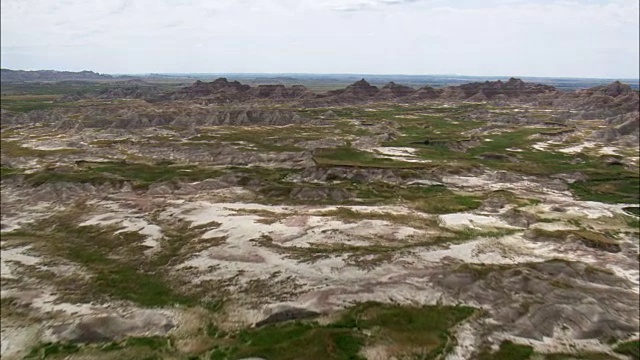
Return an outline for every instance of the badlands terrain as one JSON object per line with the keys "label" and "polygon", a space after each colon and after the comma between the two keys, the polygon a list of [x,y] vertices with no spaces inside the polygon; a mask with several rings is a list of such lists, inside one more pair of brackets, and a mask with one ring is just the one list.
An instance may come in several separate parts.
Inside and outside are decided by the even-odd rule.
{"label": "badlands terrain", "polygon": [[248,85],[223,78],[181,86],[133,79],[117,80],[93,76],[96,80],[2,83],[1,146],[1,313],[2,359],[410,359],[483,360],[638,359],[639,313],[639,130],[638,91],[620,82],[570,92],[513,79],[443,87],[373,86],[363,79],[343,88],[319,92],[301,85]]}

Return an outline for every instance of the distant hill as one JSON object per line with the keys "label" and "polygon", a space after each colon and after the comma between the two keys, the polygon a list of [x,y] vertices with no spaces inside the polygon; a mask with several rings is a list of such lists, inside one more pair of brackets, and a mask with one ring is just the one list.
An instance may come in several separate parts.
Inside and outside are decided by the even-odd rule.
{"label": "distant hill", "polygon": [[113,79],[112,75],[101,74],[91,71],[69,72],[71,71],[40,70],[34,71],[14,70],[2,68],[0,71],[0,82],[19,82],[42,81],[58,81],[81,80],[106,80]]}

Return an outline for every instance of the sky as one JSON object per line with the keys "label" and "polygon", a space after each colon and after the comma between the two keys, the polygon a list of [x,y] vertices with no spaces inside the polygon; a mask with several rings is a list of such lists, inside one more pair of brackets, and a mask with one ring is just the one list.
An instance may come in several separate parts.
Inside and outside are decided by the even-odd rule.
{"label": "sky", "polygon": [[640,70],[639,0],[455,0],[77,0],[1,0],[1,28],[0,59],[2,68],[30,70],[48,69],[78,71],[85,70],[114,74],[157,73],[344,73],[367,74],[446,74],[490,76],[590,77],[595,78],[638,78]]}

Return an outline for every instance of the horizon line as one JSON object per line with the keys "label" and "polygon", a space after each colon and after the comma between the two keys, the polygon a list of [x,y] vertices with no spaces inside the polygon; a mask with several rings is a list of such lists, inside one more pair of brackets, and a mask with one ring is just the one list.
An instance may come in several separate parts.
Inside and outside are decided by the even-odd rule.
{"label": "horizon line", "polygon": [[35,70],[13,69],[2,67],[2,70],[22,71],[29,72],[47,71],[68,72],[78,72],[88,71],[103,75],[120,76],[139,76],[162,75],[196,75],[200,76],[205,75],[310,75],[333,76],[400,76],[449,77],[491,78],[504,78],[559,79],[581,79],[604,80],[629,80],[640,81],[640,77],[590,77],[568,76],[553,76],[547,75],[543,76],[535,75],[476,75],[454,74],[418,74],[396,73],[350,73],[342,72],[330,73],[319,72],[315,73],[311,72],[149,72],[145,73],[131,72],[101,72],[85,69],[76,71],[72,70],[41,69]]}

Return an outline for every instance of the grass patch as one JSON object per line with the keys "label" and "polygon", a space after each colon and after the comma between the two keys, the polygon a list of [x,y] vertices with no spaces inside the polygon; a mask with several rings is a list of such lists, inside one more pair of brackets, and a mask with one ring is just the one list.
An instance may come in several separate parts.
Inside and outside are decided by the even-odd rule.
{"label": "grass patch", "polygon": [[370,269],[392,260],[396,255],[408,250],[419,248],[429,248],[462,242],[481,237],[498,237],[510,234],[517,230],[506,229],[491,231],[485,231],[473,229],[464,229],[462,230],[443,230],[442,235],[406,242],[387,244],[374,243],[367,245],[349,245],[340,243],[334,244],[316,244],[312,247],[284,247],[274,242],[272,238],[267,235],[251,240],[261,246],[270,248],[291,258],[304,262],[312,262],[333,256],[345,255],[345,263],[365,269]]}
{"label": "grass patch", "polygon": [[0,145],[1,150],[4,155],[11,157],[43,157],[51,155],[55,155],[76,154],[82,151],[78,149],[68,149],[46,150],[35,149],[27,147],[21,146],[18,142],[14,141],[5,140],[1,140]]}
{"label": "grass patch", "polygon": [[3,96],[0,103],[2,109],[10,111],[21,112],[29,112],[35,110],[48,110],[57,107],[65,106],[66,104],[54,102],[57,96],[45,95],[32,95],[30,96]]}
{"label": "grass patch", "polygon": [[48,358],[54,356],[67,356],[76,353],[80,351],[80,347],[76,344],[54,343],[50,343],[41,344],[33,348],[25,358],[28,359],[43,359]]}
{"label": "grass patch", "polygon": [[[172,349],[168,338],[159,336],[153,336],[149,337],[131,337],[121,341],[114,341],[109,343],[97,344],[81,345],[70,343],[44,343],[34,347],[31,351],[25,358],[32,359],[68,358],[74,354],[78,354],[81,358],[93,358],[91,354],[98,358],[115,359],[162,359],[166,353],[176,353],[175,349]],[[186,359],[186,357],[174,357],[178,359]]]}
{"label": "grass patch", "polygon": [[177,359],[233,359],[256,357],[274,360],[364,360],[360,353],[365,346],[384,346],[387,350],[389,357],[402,358],[438,359],[450,352],[456,343],[450,329],[473,314],[475,309],[462,306],[402,306],[368,302],[359,304],[341,312],[335,322],[323,325],[313,321],[293,321],[231,332],[220,331],[213,323],[203,329],[209,340],[207,346],[198,352],[188,354],[180,353],[167,337],[134,337],[121,341],[83,346],[64,344],[43,344],[33,349],[31,358],[58,358],[75,353],[88,356],[93,355],[110,358],[147,358],[151,359],[171,357]]}
{"label": "grass patch", "polygon": [[582,200],[603,202],[606,203],[623,203],[636,204],[640,203],[640,178],[637,176],[623,177],[590,179],[585,181],[577,182],[570,184],[571,189],[575,196]]}
{"label": "grass patch", "polygon": [[626,207],[622,209],[628,213],[636,216],[640,216],[640,207]]}
{"label": "grass patch", "polygon": [[0,166],[0,178],[4,178],[16,175],[22,174],[24,172],[20,169],[2,166],[1,168]]}
{"label": "grass patch", "polygon": [[389,355],[403,358],[417,356],[424,359],[432,359],[451,350],[455,340],[448,330],[474,313],[474,308],[464,307],[440,306],[406,307],[373,303],[363,303],[345,311],[339,320],[332,324],[322,326],[315,323],[296,322],[269,326],[255,330],[246,330],[239,335],[234,356],[238,358],[253,356],[276,360],[301,359],[362,359],[358,352],[366,345],[386,345],[391,350]]}
{"label": "grass patch", "polygon": [[413,186],[403,187],[379,182],[374,183],[359,184],[355,185],[356,193],[357,197],[368,202],[373,202],[377,203],[392,200],[410,205],[417,210],[428,213],[435,214],[441,214],[466,211],[478,208],[481,204],[482,198],[478,196],[457,194],[442,185],[437,185],[425,187],[421,186],[417,187]]}
{"label": "grass patch", "polygon": [[88,269],[94,275],[90,281],[90,285],[85,287],[91,291],[89,294],[82,294],[98,300],[106,301],[112,298],[131,301],[145,307],[153,307],[178,304],[192,305],[196,302],[192,299],[173,290],[162,276],[151,271],[144,271],[134,263],[113,258],[114,250],[94,245],[98,242],[120,243],[122,247],[126,246],[134,240],[142,241],[138,234],[113,234],[113,230],[90,226],[77,227],[73,226],[62,226],[58,224],[47,235],[51,241],[57,242],[55,253]]}
{"label": "grass patch", "polygon": [[[485,123],[481,121],[460,120],[459,116],[464,116],[464,112],[449,114],[439,114],[425,115],[419,113],[418,118],[396,118],[396,121],[399,125],[397,129],[401,135],[392,140],[385,142],[384,146],[415,146],[419,144],[430,145],[427,147],[435,147],[442,146],[459,141],[469,140],[469,138],[461,135],[462,133],[479,127]],[[455,121],[450,119],[447,115],[455,116]]]}
{"label": "grass patch", "polygon": [[305,151],[305,149],[296,145],[297,142],[323,139],[325,136],[334,135],[325,127],[309,125],[301,125],[296,124],[284,126],[218,126],[210,131],[188,138],[190,145],[218,145],[222,143],[230,143],[238,145],[245,145],[250,146],[258,151],[277,152],[296,152]]}
{"label": "grass patch", "polygon": [[588,247],[595,248],[600,250],[616,252],[620,251],[618,241],[608,234],[594,232],[587,230],[557,230],[551,231],[539,229],[534,229],[530,231],[529,236],[535,239],[548,239],[557,241],[576,240],[581,242]]}
{"label": "grass patch", "polygon": [[618,360],[618,358],[607,354],[590,352],[580,352],[582,353],[570,354],[564,353],[560,353],[540,355],[540,358],[546,360]]}
{"label": "grass patch", "polygon": [[[363,182],[343,181],[328,185],[312,183],[296,183],[286,181],[286,176],[292,171],[284,170],[276,171],[272,169],[246,168],[252,175],[241,178],[238,184],[244,186],[254,179],[263,180],[256,192],[263,197],[263,201],[270,204],[280,204],[284,203],[299,204],[349,204],[358,205],[369,204],[376,205],[401,203],[409,206],[418,211],[434,214],[440,214],[472,210],[479,207],[484,196],[455,193],[443,185],[425,186],[404,186],[381,182]],[[306,199],[292,196],[293,190],[314,190],[318,191],[308,191],[314,196]]]}
{"label": "grass patch", "polygon": [[198,181],[219,176],[222,172],[215,169],[200,168],[196,166],[186,165],[173,165],[166,163],[148,164],[124,162],[103,162],[98,163],[84,162],[80,163],[73,169],[48,169],[27,175],[27,181],[36,187],[45,183],[60,182],[89,183],[96,184],[130,182],[137,188],[148,188],[152,183],[183,180],[188,181]]}
{"label": "grass patch", "polygon": [[[3,241],[28,241],[37,251],[68,260],[78,265],[92,276],[82,280],[78,280],[72,276],[53,279],[62,298],[75,302],[108,302],[114,299],[130,301],[144,307],[157,307],[178,305],[206,307],[212,296],[206,294],[212,289],[203,289],[191,292],[181,289],[181,283],[168,270],[167,264],[177,259],[181,259],[184,254],[179,250],[184,246],[188,237],[197,235],[192,231],[183,231],[179,238],[169,232],[163,240],[163,245],[153,257],[143,253],[149,248],[143,245],[144,236],[136,232],[124,232],[116,233],[118,226],[77,226],[81,215],[84,210],[80,208],[57,214],[28,226],[20,233],[3,233]],[[207,229],[200,229],[194,232],[201,234]],[[177,244],[178,239],[183,242]],[[224,292],[219,289],[218,294]]]}
{"label": "grass patch", "polygon": [[640,340],[634,340],[625,342],[619,344],[614,347],[614,351],[617,353],[626,355],[630,356],[633,360],[640,360]]}
{"label": "grass patch", "polygon": [[291,360],[304,358],[309,359],[364,359],[357,353],[364,343],[363,338],[354,333],[350,329],[322,327],[308,323],[295,323],[282,326],[273,326],[260,331],[242,333],[239,337],[240,344],[236,357],[260,356],[268,359]]}
{"label": "grass patch", "polygon": [[416,228],[429,228],[438,226],[437,221],[420,216],[405,214],[398,214],[386,212],[361,212],[350,209],[346,207],[339,207],[335,209],[323,212],[318,215],[335,217],[344,222],[350,223],[366,220],[381,220]]}

